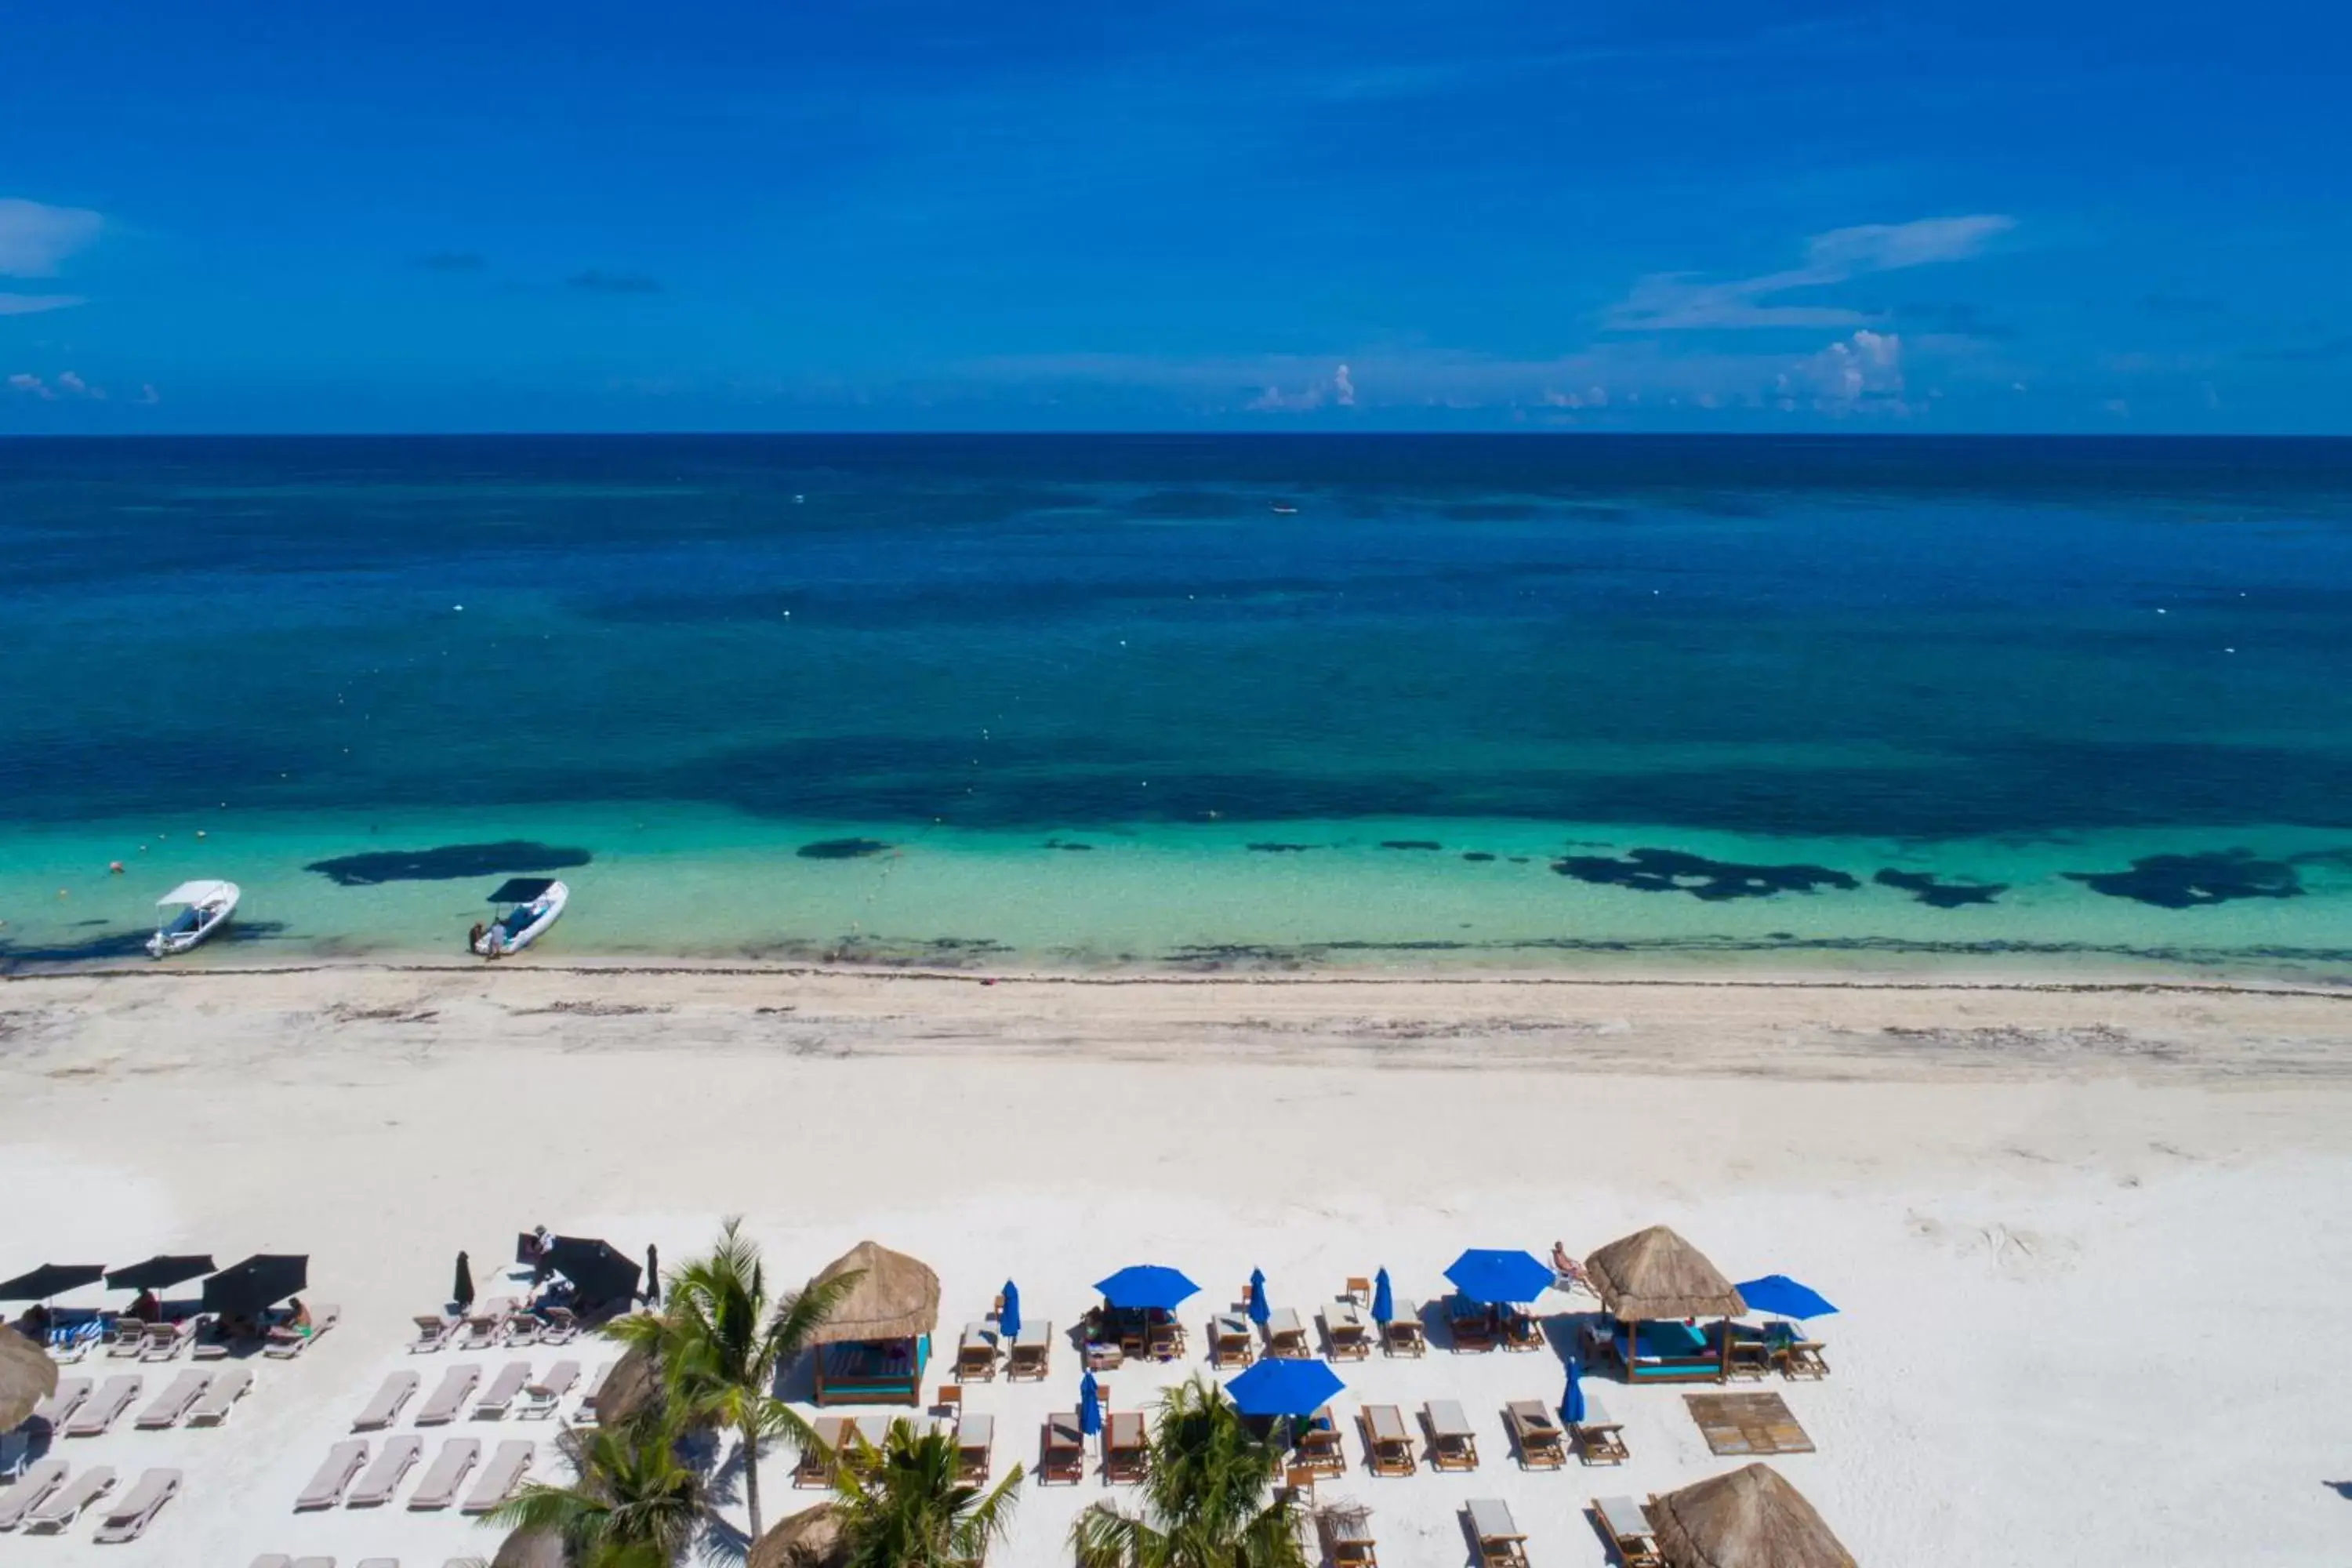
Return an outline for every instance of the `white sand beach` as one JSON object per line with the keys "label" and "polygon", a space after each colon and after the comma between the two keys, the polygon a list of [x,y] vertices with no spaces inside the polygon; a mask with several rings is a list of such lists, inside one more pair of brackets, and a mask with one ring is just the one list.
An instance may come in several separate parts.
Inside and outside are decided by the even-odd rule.
{"label": "white sand beach", "polygon": [[[2352,1536],[2352,1367],[2332,1330],[2352,1285],[2352,1231],[2339,1218],[2352,1160],[2352,993],[2204,987],[1470,979],[1135,979],[597,968],[508,966],[88,974],[0,982],[0,1273],[50,1260],[124,1263],[157,1251],[308,1251],[312,1303],[340,1303],[342,1321],[297,1362],[255,1362],[257,1387],[228,1426],[59,1440],[73,1465],[183,1468],[186,1485],[136,1546],[97,1547],[91,1527],[0,1546],[7,1562],[242,1567],[264,1551],[437,1566],[497,1544],[457,1512],[292,1510],[299,1489],[389,1371],[438,1372],[457,1357],[405,1355],[410,1316],[439,1304],[461,1247],[486,1281],[533,1223],[684,1260],[733,1212],[793,1284],[866,1237],[926,1259],[942,1279],[940,1352],[1012,1276],[1029,1316],[1066,1327],[1091,1303],[1090,1282],[1131,1261],[1179,1266],[1204,1288],[1185,1309],[1194,1358],[1108,1376],[1114,1410],[1199,1367],[1204,1319],[1262,1267],[1274,1301],[1308,1315],[1349,1278],[1389,1267],[1401,1294],[1430,1300],[1465,1246],[1592,1248],[1648,1224],[1671,1224],[1735,1279],[1783,1271],[1820,1289],[1843,1310],[1816,1324],[1834,1373],[1820,1384],[1772,1382],[1819,1450],[1776,1460],[1864,1564],[2344,1563]],[[1595,1495],[1664,1491],[1743,1464],[1709,1454],[1676,1388],[1591,1384],[1627,1428],[1624,1468],[1522,1474],[1503,1433],[1506,1400],[1559,1396],[1558,1356],[1445,1353],[1423,1359],[1344,1363],[1338,1407],[1458,1398],[1480,1434],[1477,1473],[1372,1479],[1350,1434],[1350,1472],[1318,1494],[1367,1503],[1384,1564],[1458,1564],[1469,1556],[1457,1510],[1472,1496],[1507,1500],[1539,1568],[1608,1561],[1584,1510]],[[1040,1419],[1073,1405],[1078,1365],[1062,1345],[1045,1384],[972,1385],[966,1405],[996,1416],[996,1467],[1034,1463]],[[1027,1486],[999,1568],[1065,1564],[1069,1520],[1108,1491],[1093,1470],[1078,1488]],[[536,1475],[560,1475],[551,1426],[511,1421],[448,1429],[480,1441],[536,1440]],[[801,1504],[779,1449],[762,1468],[770,1522]],[[482,1366],[604,1357],[587,1345],[469,1355]]]}

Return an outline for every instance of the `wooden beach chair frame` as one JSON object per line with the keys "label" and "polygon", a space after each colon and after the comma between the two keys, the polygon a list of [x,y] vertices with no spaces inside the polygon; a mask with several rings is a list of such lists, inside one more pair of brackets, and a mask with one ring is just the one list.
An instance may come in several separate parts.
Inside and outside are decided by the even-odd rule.
{"label": "wooden beach chair frame", "polygon": [[[1469,1522],[1482,1568],[1528,1568],[1524,1532],[1519,1530],[1506,1500],[1478,1498],[1465,1504],[1463,1512]],[[1482,1526],[1476,1518],[1480,1510],[1488,1506],[1499,1511],[1501,1519]]]}
{"label": "wooden beach chair frame", "polygon": [[[1103,1441],[1103,1469],[1106,1484],[1139,1482],[1149,1474],[1150,1460],[1150,1436],[1140,1411],[1105,1412]],[[1122,1433],[1132,1436],[1122,1441]]]}
{"label": "wooden beach chair frame", "polygon": [[[1425,1401],[1419,1415],[1426,1435],[1428,1456],[1433,1468],[1440,1471],[1474,1472],[1478,1467],[1475,1436],[1458,1401],[1449,1400]],[[1452,1406],[1452,1413],[1464,1416],[1459,1431],[1442,1432],[1439,1422],[1439,1405]]]}
{"label": "wooden beach chair frame", "polygon": [[[1376,1477],[1409,1478],[1417,1473],[1418,1463],[1401,1408],[1391,1405],[1360,1406],[1358,1417],[1360,1435],[1365,1446],[1368,1468]],[[1376,1435],[1373,1411],[1385,1409],[1395,1417],[1398,1436],[1384,1439]]]}
{"label": "wooden beach chair frame", "polygon": [[1562,1469],[1567,1462],[1567,1431],[1538,1400],[1516,1401],[1506,1406],[1505,1415],[1523,1469]]}
{"label": "wooden beach chair frame", "polygon": [[1076,1412],[1065,1412],[1048,1417],[1041,1426],[1038,1475],[1040,1486],[1058,1480],[1076,1485],[1083,1480],[1086,1447]]}

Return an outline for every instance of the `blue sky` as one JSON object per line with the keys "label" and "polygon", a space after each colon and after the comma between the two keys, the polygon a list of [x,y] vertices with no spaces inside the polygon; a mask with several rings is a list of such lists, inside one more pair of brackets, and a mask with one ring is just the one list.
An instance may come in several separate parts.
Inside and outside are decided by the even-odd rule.
{"label": "blue sky", "polygon": [[2311,4],[2063,5],[1393,4],[813,4],[318,6],[83,2],[15,9],[0,68],[0,432],[767,428],[2352,430],[2352,131],[2340,79],[2352,22]]}

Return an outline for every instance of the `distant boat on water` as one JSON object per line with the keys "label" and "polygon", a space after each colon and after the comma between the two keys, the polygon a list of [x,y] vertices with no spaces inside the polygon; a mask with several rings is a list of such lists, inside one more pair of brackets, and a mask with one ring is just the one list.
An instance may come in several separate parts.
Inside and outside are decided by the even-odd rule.
{"label": "distant boat on water", "polygon": [[486,958],[495,958],[519,952],[531,944],[560,919],[568,902],[568,889],[562,881],[545,879],[512,879],[497,889],[488,900],[499,910],[490,923],[475,927],[469,944],[472,952]]}
{"label": "distant boat on water", "polygon": [[236,884],[222,880],[194,880],[180,885],[157,901],[159,908],[176,911],[159,922],[157,931],[145,946],[155,959],[184,952],[195,947],[230,921],[241,895]]}
{"label": "distant boat on water", "polygon": [[1297,515],[1298,509],[1295,504],[1278,501],[1271,504],[1270,510],[1274,514],[1284,516]]}

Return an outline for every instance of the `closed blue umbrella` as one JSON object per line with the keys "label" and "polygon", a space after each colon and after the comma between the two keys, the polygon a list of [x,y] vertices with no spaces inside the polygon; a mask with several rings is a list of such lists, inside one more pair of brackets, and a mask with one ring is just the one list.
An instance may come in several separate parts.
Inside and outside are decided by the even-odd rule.
{"label": "closed blue umbrella", "polygon": [[1375,1321],[1383,1325],[1391,1321],[1395,1314],[1392,1290],[1388,1271],[1384,1267],[1377,1271],[1371,1308],[1371,1313]]}
{"label": "closed blue umbrella", "polygon": [[1252,1321],[1263,1327],[1270,1320],[1270,1310],[1265,1294],[1265,1279],[1262,1269],[1254,1269],[1248,1287],[1247,1314]]}
{"label": "closed blue umbrella", "polygon": [[1109,1306],[1117,1309],[1172,1310],[1198,1291],[1198,1287],[1178,1269],[1159,1266],[1129,1266],[1096,1285]]}
{"label": "closed blue umbrella", "polygon": [[1322,1407],[1346,1387],[1335,1372],[1324,1361],[1268,1358],[1256,1363],[1225,1386],[1237,1412],[1246,1416],[1305,1416]]}
{"label": "closed blue umbrella", "polygon": [[1445,1272],[1449,1280],[1469,1300],[1486,1304],[1529,1302],[1556,1281],[1554,1269],[1523,1250],[1474,1248],[1465,1251]]}
{"label": "closed blue umbrella", "polygon": [[1097,1385],[1090,1369],[1083,1375],[1080,1386],[1078,1416],[1081,1434],[1087,1437],[1100,1435],[1103,1424]]}
{"label": "closed blue umbrella", "polygon": [[1008,1279],[1002,1289],[1002,1305],[999,1314],[999,1332],[1006,1338],[1017,1337],[1021,1331],[1020,1300],[1016,1284]]}
{"label": "closed blue umbrella", "polygon": [[1561,1411],[1562,1419],[1571,1426],[1580,1424],[1585,1419],[1586,1403],[1580,1382],[1580,1365],[1572,1358],[1568,1362],[1566,1384]]}
{"label": "closed blue umbrella", "polygon": [[1812,1289],[1783,1275],[1773,1275],[1738,1284],[1738,1292],[1751,1311],[1800,1320],[1835,1313],[1839,1310]]}

